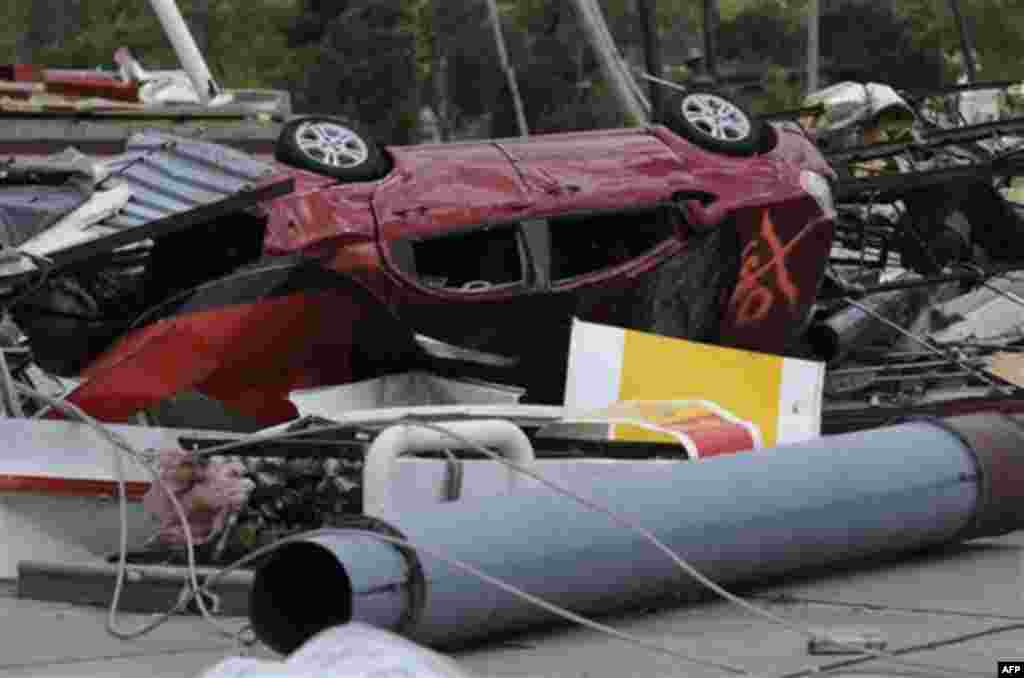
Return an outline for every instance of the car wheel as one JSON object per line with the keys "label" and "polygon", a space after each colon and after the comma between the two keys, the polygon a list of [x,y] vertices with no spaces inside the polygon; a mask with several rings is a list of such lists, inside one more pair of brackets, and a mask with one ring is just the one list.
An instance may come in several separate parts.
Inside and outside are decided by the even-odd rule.
{"label": "car wheel", "polygon": [[760,147],[763,124],[738,103],[718,93],[704,90],[694,90],[675,94],[666,109],[665,122],[674,132],[705,149],[729,155],[752,155]]}
{"label": "car wheel", "polygon": [[717,341],[726,296],[735,285],[739,267],[739,247],[735,230],[727,224],[704,234],[691,234],[685,249],[666,261],[649,275],[634,324],[637,329],[675,338],[706,342]]}
{"label": "car wheel", "polygon": [[361,127],[355,123],[339,117],[306,116],[288,122],[283,128],[278,138],[275,151],[275,158],[283,163],[346,181],[365,181],[380,178],[388,172],[388,163],[381,149]]}

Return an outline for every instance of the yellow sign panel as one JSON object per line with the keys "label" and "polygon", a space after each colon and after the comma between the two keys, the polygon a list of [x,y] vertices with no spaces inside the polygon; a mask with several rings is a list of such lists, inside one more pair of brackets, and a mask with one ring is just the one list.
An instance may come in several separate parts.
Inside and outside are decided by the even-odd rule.
{"label": "yellow sign panel", "polygon": [[714,402],[726,410],[757,424],[767,445],[773,445],[777,439],[778,417],[778,398],[770,396],[778,393],[781,379],[782,357],[725,348],[626,330],[619,395],[619,400],[676,400],[699,399]]}
{"label": "yellow sign panel", "polygon": [[[629,416],[622,416],[610,432],[612,439],[662,442],[672,437],[651,428],[685,422],[688,430],[702,429],[701,420],[710,425],[723,419],[753,423],[765,446],[808,439],[819,435],[824,366],[820,363],[704,344],[583,322],[575,321],[570,352],[565,406],[570,413],[594,412],[615,405],[613,410],[630,409]],[[652,426],[637,426],[621,419],[641,420]]]}

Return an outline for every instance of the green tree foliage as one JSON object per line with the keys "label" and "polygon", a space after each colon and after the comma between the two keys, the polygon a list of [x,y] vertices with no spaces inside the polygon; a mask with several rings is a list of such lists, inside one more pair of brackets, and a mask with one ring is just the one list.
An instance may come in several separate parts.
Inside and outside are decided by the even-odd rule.
{"label": "green tree foliage", "polygon": [[376,137],[390,143],[414,142],[419,98],[419,64],[423,57],[419,26],[424,20],[425,3],[402,0],[364,0],[333,2],[306,0],[299,16],[289,24],[288,37],[290,46],[308,49],[309,59],[294,91],[295,107],[306,112],[341,113],[366,123]]}
{"label": "green tree foliage", "polygon": [[[518,50],[511,57],[516,67],[528,124],[532,131],[541,133],[615,126],[622,124],[621,116],[600,79],[598,64],[588,49],[584,37],[570,5],[565,0],[547,3],[522,30],[513,24],[506,24],[506,34],[513,38]],[[495,113],[494,133],[501,135],[517,134],[508,91],[502,86],[502,104]]]}
{"label": "green tree foliage", "polygon": [[[289,0],[204,0],[209,9],[206,31],[209,47],[207,57],[214,75],[227,85],[238,88],[268,86],[288,79],[294,57],[286,54],[286,36],[277,28],[292,19],[295,9]],[[178,62],[149,4],[138,0],[91,0],[82,4],[81,25],[61,44],[36,50],[32,56],[34,62],[59,66],[85,67],[112,64],[113,51],[120,46],[127,46],[146,68],[174,67]],[[194,25],[202,0],[180,0],[179,5],[187,20]]]}
{"label": "green tree foliage", "polygon": [[796,22],[792,13],[780,2],[767,2],[742,8],[729,18],[723,18],[719,39],[720,57],[727,60],[757,63],[761,61],[790,67],[798,65],[803,59],[802,51],[804,43],[801,27]]}
{"label": "green tree foliage", "polygon": [[[177,0],[189,22],[208,41],[207,57],[214,73],[226,87],[271,87],[291,90],[298,112],[342,112],[366,122],[386,142],[411,141],[418,107],[446,96],[451,121],[461,126],[492,113],[494,134],[516,134],[511,103],[499,65],[483,0]],[[956,74],[951,58],[960,47],[947,0],[820,0],[823,11],[821,40],[826,81],[847,78],[918,87],[952,81]],[[621,122],[568,0],[498,0],[502,27],[519,81],[530,129],[537,132],[615,125]],[[80,8],[80,26],[58,44],[34,50],[33,61],[59,67],[88,67],[111,64],[115,48],[127,45],[148,69],[175,67],[178,62],[146,0],[7,0],[0,5],[0,60],[13,60],[17,46],[25,41],[32,7],[64,2]],[[762,109],[793,105],[803,85],[791,76],[804,68],[806,0],[720,0],[719,57],[726,66],[768,67]],[[960,0],[971,25],[985,78],[1020,78],[1024,54],[1024,7],[1019,0]],[[687,46],[700,46],[701,3],[694,0],[657,0],[657,19],[667,66],[679,66]],[[622,52],[636,56],[641,45],[636,0],[599,0]],[[435,68],[440,54],[446,57],[447,85],[437,88]]]}
{"label": "green tree foliage", "polygon": [[[961,4],[982,68],[979,74],[980,79],[1024,79],[1024,7],[1019,0],[960,0]],[[947,0],[900,0],[896,5],[897,10],[912,25],[912,40],[921,48],[944,52],[946,58],[946,79],[951,80],[959,74],[955,55],[960,50],[959,34]]]}
{"label": "green tree foliage", "polygon": [[[914,39],[915,24],[904,14],[895,10],[893,0],[821,0],[820,37],[822,72],[826,82],[846,80],[883,82],[899,87],[938,87],[942,82],[942,70],[937,51]],[[801,86],[799,82],[789,82],[778,66],[800,73],[806,64],[806,2],[785,2],[781,0],[764,0],[735,7],[736,13],[722,24],[720,40],[721,58],[745,64],[767,62],[772,65],[767,74],[767,86],[773,90],[764,98],[769,107],[784,101],[793,104]],[[946,0],[927,0],[934,3]]]}
{"label": "green tree foliage", "polygon": [[912,23],[886,3],[875,0],[847,1],[821,14],[822,58],[832,79],[883,82],[899,88],[939,87],[942,83],[941,65],[935,51],[914,43]]}
{"label": "green tree foliage", "polygon": [[0,61],[14,60],[19,41],[28,24],[28,17],[31,3],[25,2],[0,2]]}

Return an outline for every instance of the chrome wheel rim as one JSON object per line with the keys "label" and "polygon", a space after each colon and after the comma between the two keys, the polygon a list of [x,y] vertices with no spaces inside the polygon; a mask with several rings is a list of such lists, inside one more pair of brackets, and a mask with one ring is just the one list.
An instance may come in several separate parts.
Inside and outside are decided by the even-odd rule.
{"label": "chrome wheel rim", "polygon": [[722,97],[712,94],[687,94],[682,100],[680,107],[683,118],[706,136],[721,141],[740,141],[747,138],[751,132],[751,124],[746,114],[735,105]]}
{"label": "chrome wheel rim", "polygon": [[351,129],[337,123],[308,121],[302,123],[296,128],[295,137],[298,148],[311,159],[328,166],[338,168],[352,168],[364,163],[370,155],[367,146],[363,139]]}

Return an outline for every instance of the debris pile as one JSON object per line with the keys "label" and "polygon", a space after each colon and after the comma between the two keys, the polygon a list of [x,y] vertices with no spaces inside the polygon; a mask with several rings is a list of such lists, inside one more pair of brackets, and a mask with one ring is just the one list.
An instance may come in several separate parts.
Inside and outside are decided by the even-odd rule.
{"label": "debris pile", "polygon": [[[829,363],[823,425],[824,432],[854,430],[917,412],[953,412],[960,401],[987,399],[993,402],[1018,397],[1017,386],[1005,370],[992,370],[994,352],[1017,353],[1024,328],[1024,304],[1014,272],[1024,268],[1024,219],[1014,197],[1024,175],[1024,124],[1018,105],[1018,83],[968,84],[931,92],[899,92],[879,84],[842,83],[808,96],[804,122],[836,170],[837,239],[806,340],[809,353]],[[984,121],[972,116],[980,97],[995,103]]]}
{"label": "debris pile", "polygon": [[[820,124],[767,123],[717,93],[680,94],[680,112],[667,125],[444,146],[384,147],[344,117],[304,116],[284,125],[274,163],[204,141],[150,132],[132,137],[124,154],[99,160],[71,151],[42,160],[13,160],[0,173],[0,299],[6,328],[0,402],[12,417],[79,419],[153,475],[151,483],[124,495],[156,520],[156,537],[139,553],[120,549],[116,591],[124,584],[125,562],[188,566],[190,583],[176,610],[193,603],[203,615],[209,580],[199,585],[195,564],[254,570],[250,613],[257,637],[285,653],[336,622],[370,622],[437,646],[552,620],[562,608],[598,613],[713,586],[680,586],[681,554],[720,581],[738,582],[869,554],[900,552],[1018,529],[1018,495],[999,480],[1020,476],[1018,420],[1024,340],[1024,290],[1013,272],[1024,269],[1024,208],[1015,202],[1024,120],[961,126],[928,113],[928,96],[907,97],[883,85],[844,83],[811,97]],[[102,81],[112,102],[130,98],[112,83],[133,82],[134,105],[188,98],[187,77],[148,73],[121,51],[122,75]],[[205,434],[169,429],[152,459],[104,428],[171,416]],[[956,414],[962,406],[988,414],[878,428],[913,413]],[[655,527],[650,533],[607,517],[637,510]],[[507,595],[485,595],[478,565],[501,578]],[[731,138],[704,124],[709,111],[728,111]],[[522,588],[552,602],[543,612],[523,603]],[[61,385],[56,395],[42,394],[33,379],[40,374]],[[857,645],[824,636],[821,652]],[[578,578],[581,553],[593,561],[589,579]],[[64,94],[96,84],[82,75]]]}

